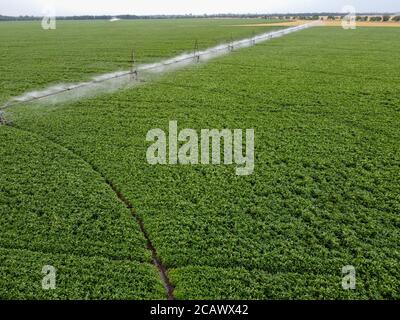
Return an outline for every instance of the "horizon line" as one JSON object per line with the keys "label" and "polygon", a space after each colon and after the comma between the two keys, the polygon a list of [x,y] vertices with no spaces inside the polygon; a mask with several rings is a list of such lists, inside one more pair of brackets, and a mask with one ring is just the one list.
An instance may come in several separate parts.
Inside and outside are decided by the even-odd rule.
{"label": "horizon line", "polygon": [[[56,15],[56,17],[79,17],[83,16],[98,17],[106,16],[115,17],[121,16],[144,17],[171,16],[194,16],[198,17],[205,16],[239,16],[237,15],[253,16],[257,15],[262,16],[275,16],[298,15],[345,15],[348,13],[340,12],[287,12],[281,13],[277,12],[273,13],[233,13],[205,13],[201,14],[189,13],[183,13],[155,14],[157,13],[149,14],[139,14],[127,13],[111,14],[107,13],[101,14],[89,14],[63,15]],[[400,15],[400,12],[360,12],[355,15],[385,15],[383,14],[392,15]],[[20,17],[43,17],[43,15],[29,15],[25,14],[17,15],[4,15],[0,14],[1,17],[19,18]]]}

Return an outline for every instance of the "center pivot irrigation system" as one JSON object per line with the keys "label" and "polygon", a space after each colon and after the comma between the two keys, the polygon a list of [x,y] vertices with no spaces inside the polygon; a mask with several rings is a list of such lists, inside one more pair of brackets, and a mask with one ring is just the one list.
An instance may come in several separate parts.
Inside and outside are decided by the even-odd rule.
{"label": "center pivot irrigation system", "polygon": [[90,80],[85,82],[73,84],[63,84],[52,86],[40,91],[29,92],[23,95],[13,98],[4,105],[0,107],[0,124],[5,123],[4,114],[3,110],[16,104],[27,103],[47,98],[59,96],[64,93],[73,93],[72,97],[66,97],[62,99],[57,98],[54,102],[81,97],[98,92],[114,91],[126,85],[138,84],[144,82],[153,74],[161,74],[165,72],[175,70],[189,65],[207,61],[214,58],[227,54],[237,49],[250,47],[259,43],[312,27],[320,25],[320,21],[313,22],[272,32],[265,33],[241,40],[235,41],[231,40],[228,44],[223,44],[204,50],[199,50],[198,42],[196,40],[193,53],[187,53],[157,63],[140,65],[136,65],[134,50],[132,52],[131,61],[131,67],[129,71],[123,71],[106,74],[94,77]]}

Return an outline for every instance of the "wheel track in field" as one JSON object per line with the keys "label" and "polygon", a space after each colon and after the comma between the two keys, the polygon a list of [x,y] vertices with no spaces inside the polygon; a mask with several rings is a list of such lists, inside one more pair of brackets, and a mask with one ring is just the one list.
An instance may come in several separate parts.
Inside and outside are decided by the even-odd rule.
{"label": "wheel track in field", "polygon": [[166,267],[162,263],[152,242],[146,230],[142,219],[138,215],[136,211],[130,202],[115,185],[111,180],[105,178],[106,183],[107,183],[117,196],[120,201],[125,205],[127,209],[129,209],[132,215],[135,219],[140,228],[141,231],[145,238],[147,242],[147,249],[151,252],[152,256],[152,261],[159,273],[160,278],[164,286],[168,300],[174,300],[173,291],[173,287],[168,277]]}
{"label": "wheel track in field", "polygon": [[114,182],[109,179],[98,170],[95,165],[94,165],[72,150],[48,137],[36,132],[18,126],[14,124],[6,123],[7,126],[38,136],[47,141],[70,153],[88,165],[92,170],[98,174],[113,192],[117,198],[130,212],[138,226],[146,241],[146,248],[150,251],[153,265],[155,266],[159,274],[159,277],[164,287],[167,300],[174,300],[173,287],[167,273],[167,268],[163,264],[159,257],[156,249],[148,234],[143,221],[139,216],[131,203],[121,191],[117,187]]}

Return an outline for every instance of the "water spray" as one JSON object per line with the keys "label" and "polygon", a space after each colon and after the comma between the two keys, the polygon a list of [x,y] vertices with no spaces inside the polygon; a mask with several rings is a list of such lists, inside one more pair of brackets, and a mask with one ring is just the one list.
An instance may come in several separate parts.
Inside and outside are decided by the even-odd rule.
{"label": "water spray", "polygon": [[0,125],[4,125],[8,123],[7,122],[4,115],[4,111],[0,111]]}

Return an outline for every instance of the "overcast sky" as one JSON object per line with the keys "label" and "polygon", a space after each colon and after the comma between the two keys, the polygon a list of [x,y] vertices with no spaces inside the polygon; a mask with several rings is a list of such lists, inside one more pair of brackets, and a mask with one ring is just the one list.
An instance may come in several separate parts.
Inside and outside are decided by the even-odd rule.
{"label": "overcast sky", "polygon": [[341,12],[344,5],[352,5],[356,8],[357,12],[400,12],[400,0],[1,0],[0,7],[0,15],[41,15],[47,6],[53,5],[57,15],[107,14],[111,15],[124,14],[134,14],[138,15],[153,14],[187,14],[191,13],[195,14],[214,13],[272,13],[307,12]]}

